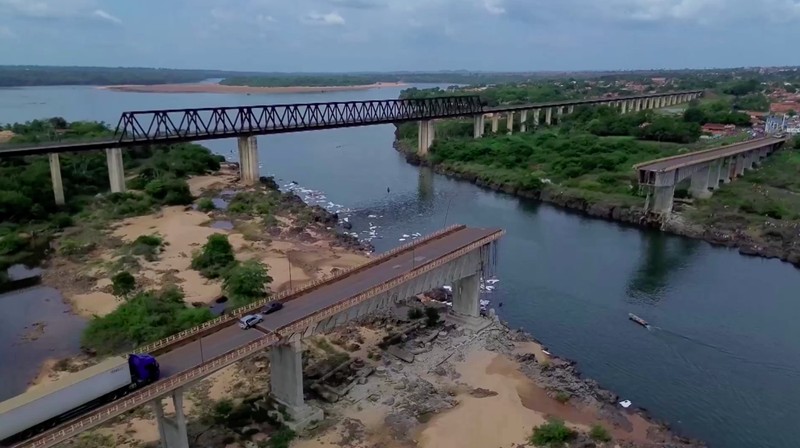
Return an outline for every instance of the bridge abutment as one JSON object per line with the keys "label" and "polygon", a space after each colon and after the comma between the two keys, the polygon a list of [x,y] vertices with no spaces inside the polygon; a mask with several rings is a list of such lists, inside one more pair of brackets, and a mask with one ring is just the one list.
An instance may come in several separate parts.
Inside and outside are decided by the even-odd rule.
{"label": "bridge abutment", "polygon": [[273,346],[270,350],[270,369],[271,395],[273,399],[285,408],[291,420],[285,423],[293,429],[299,429],[313,422],[322,420],[324,415],[322,410],[308,405],[304,402],[302,360],[302,347],[300,339],[296,339],[284,344]]}
{"label": "bridge abutment", "polygon": [[56,205],[65,205],[65,200],[59,156],[57,153],[52,153],[48,155],[49,159],[50,171],[53,191]]}
{"label": "bridge abutment", "polygon": [[672,209],[675,185],[667,185],[669,186],[654,187],[653,196],[653,205],[652,212],[665,215],[671,214]]}
{"label": "bridge abutment", "polygon": [[163,396],[151,402],[153,407],[158,427],[160,439],[160,444],[162,448],[189,448],[186,420],[183,407],[183,389],[177,389],[171,393],[172,400],[175,410],[175,416],[172,418],[165,416],[162,400]]}
{"label": "bridge abutment", "polygon": [[253,185],[258,182],[259,175],[258,149],[256,136],[242,136],[238,138],[238,148],[240,167],[240,176],[241,180],[244,185]]}
{"label": "bridge abutment", "polygon": [[126,191],[122,152],[121,148],[108,148],[106,150],[108,173],[109,174],[110,190],[113,193],[122,193]]}

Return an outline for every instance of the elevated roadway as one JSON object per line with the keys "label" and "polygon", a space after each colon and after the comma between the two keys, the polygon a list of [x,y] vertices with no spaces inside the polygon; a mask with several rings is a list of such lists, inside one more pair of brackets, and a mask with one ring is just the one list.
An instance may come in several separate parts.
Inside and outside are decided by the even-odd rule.
{"label": "elevated roadway", "polygon": [[[463,294],[456,294],[454,310],[462,309],[476,315],[478,307],[478,276],[485,271],[486,249],[503,235],[503,230],[471,228],[458,225],[443,230],[389,252],[361,266],[333,277],[321,280],[278,297],[285,303],[282,310],[266,316],[262,323],[248,330],[238,328],[238,317],[258,309],[265,304],[264,300],[202,325],[141,348],[139,352],[146,351],[155,354],[162,368],[162,379],[158,382],[14,446],[14,448],[39,448],[53,446],[125,412],[147,403],[157,403],[156,413],[162,433],[162,442],[167,446],[185,446],[185,418],[175,417],[184,424],[167,425],[161,409],[161,398],[172,395],[178,409],[182,399],[181,389],[226,366],[266,349],[285,351],[286,344],[314,331],[322,323],[340,324],[384,305],[385,301],[378,303],[374,299],[389,296],[394,300],[403,300],[411,293],[452,281]],[[289,378],[293,390],[281,391],[283,382],[276,387],[274,377],[283,377],[281,363],[272,358],[273,392],[282,403],[284,398],[290,406],[302,406],[302,377],[297,397],[297,378]],[[299,352],[295,357],[297,362],[286,367],[291,375],[301,374]]]}
{"label": "elevated roadway", "polygon": [[744,174],[745,170],[753,169],[759,162],[785,143],[789,138],[769,136],[701,151],[686,153],[636,164],[633,168],[637,171],[640,187],[648,189],[648,198],[646,210],[663,215],[671,213],[675,186],[687,178],[691,178],[690,193],[697,198],[708,198],[721,183],[727,183]]}

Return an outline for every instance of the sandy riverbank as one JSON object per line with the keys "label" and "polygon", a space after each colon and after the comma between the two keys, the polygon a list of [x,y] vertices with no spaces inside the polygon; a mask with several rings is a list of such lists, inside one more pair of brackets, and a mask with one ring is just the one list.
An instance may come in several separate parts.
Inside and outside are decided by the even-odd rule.
{"label": "sandy riverbank", "polygon": [[218,93],[241,94],[265,94],[288,93],[317,93],[366,90],[382,88],[393,88],[405,86],[405,83],[393,82],[380,82],[374,84],[345,86],[297,86],[275,87],[235,86],[216,84],[166,84],[144,85],[116,85],[98,87],[101,89],[125,92],[156,93]]}
{"label": "sandy riverbank", "polygon": [[[256,258],[266,264],[273,279],[271,290],[277,293],[291,286],[296,287],[338,269],[345,269],[367,261],[366,255],[336,245],[333,233],[320,231],[293,232],[295,218],[290,214],[277,215],[278,226],[266,234],[261,223],[255,220],[231,221],[224,211],[201,212],[188,207],[174,206],[164,208],[153,214],[125,219],[113,224],[105,236],[98,239],[98,248],[90,256],[94,263],[79,263],[69,258],[54,256],[44,276],[44,283],[60,290],[75,312],[84,316],[107,315],[121,303],[111,292],[107,269],[126,255],[119,248],[141,236],[155,234],[160,236],[166,243],[156,260],[139,259],[139,268],[134,274],[138,284],[150,289],[156,289],[167,284],[175,284],[183,290],[187,304],[210,304],[222,294],[221,282],[205,279],[196,271],[190,269],[192,254],[201,248],[211,233],[227,234],[239,260]],[[235,191],[236,174],[232,172],[223,172],[217,175],[199,176],[189,179],[190,188],[194,196],[207,195],[211,191]],[[211,226],[216,223],[224,223],[223,228]]]}

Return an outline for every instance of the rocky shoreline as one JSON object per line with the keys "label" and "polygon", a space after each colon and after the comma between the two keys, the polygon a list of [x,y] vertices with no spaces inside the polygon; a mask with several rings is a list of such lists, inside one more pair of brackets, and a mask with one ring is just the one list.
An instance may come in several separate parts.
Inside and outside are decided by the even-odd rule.
{"label": "rocky shoreline", "polygon": [[522,198],[536,200],[551,204],[589,216],[643,228],[651,229],[705,241],[713,245],[737,249],[740,254],[784,261],[800,268],[800,230],[796,225],[790,224],[770,230],[768,238],[756,238],[737,225],[736,216],[730,218],[730,226],[704,226],[687,222],[680,214],[682,204],[675,202],[675,213],[665,222],[648,217],[641,208],[617,205],[609,203],[591,203],[585,199],[548,186],[539,191],[522,190],[507,184],[487,182],[474,174],[457,171],[441,165],[433,165],[411,152],[405,150],[398,141],[395,141],[394,148],[404,154],[407,162],[413,165],[430,167],[437,173],[453,178],[470,182],[480,187]]}

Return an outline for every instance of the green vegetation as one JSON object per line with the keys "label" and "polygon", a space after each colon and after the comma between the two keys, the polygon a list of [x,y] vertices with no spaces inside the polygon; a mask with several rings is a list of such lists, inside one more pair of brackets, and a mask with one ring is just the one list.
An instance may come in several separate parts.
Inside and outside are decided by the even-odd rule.
{"label": "green vegetation", "polygon": [[567,392],[562,391],[558,391],[556,394],[555,398],[559,403],[564,404],[568,402],[571,399],[571,395]]}
{"label": "green vegetation", "polygon": [[106,316],[92,318],[83,334],[82,345],[100,355],[106,355],[128,351],[140,345],[155,341],[197,325],[212,318],[211,312],[205,308],[187,308],[183,300],[183,294],[178,288],[169,288],[159,292],[148,291],[138,294],[123,303],[115,310]]}
{"label": "green vegetation", "polygon": [[589,434],[591,439],[600,442],[611,442],[612,438],[607,429],[601,425],[596,424],[591,427]]}
{"label": "green vegetation", "polygon": [[296,434],[292,430],[287,427],[283,427],[271,435],[269,440],[263,445],[269,448],[288,448],[296,436]]}
{"label": "green vegetation", "polygon": [[123,271],[116,274],[112,277],[112,290],[114,295],[120,298],[127,298],[128,295],[135,290],[136,285],[136,281],[133,275],[126,271]]}
{"label": "green vegetation", "polygon": [[[109,194],[106,156],[100,152],[73,155],[60,154],[61,173],[67,201],[66,206],[60,207],[55,204],[50,177],[48,156],[13,157],[0,159],[0,239],[19,233],[34,234],[45,242],[54,233],[78,223],[82,227],[108,220],[148,213],[155,205],[188,204],[193,200],[184,177],[195,174],[202,174],[219,169],[220,158],[199,145],[183,144],[151,149],[132,149],[123,153],[126,172],[133,175],[128,186],[139,191]],[[111,131],[105,124],[92,122],[66,122],[62,117],[3,126],[14,134],[10,144],[97,138],[110,135]],[[67,238],[60,243],[59,251],[65,255],[80,256],[87,254],[95,247],[91,238]],[[18,246],[14,251],[0,255],[0,271],[4,271],[21,254],[31,252],[27,244]]]}
{"label": "green vegetation", "polygon": [[197,205],[197,209],[200,211],[205,212],[209,212],[215,209],[216,208],[212,199],[208,198],[202,198],[198,201]]}
{"label": "green vegetation", "polygon": [[211,279],[223,277],[234,264],[235,260],[233,249],[226,235],[222,234],[214,234],[209,236],[206,243],[201,250],[194,255],[192,260],[191,267],[199,272],[205,277]]}
{"label": "green vegetation", "polygon": [[64,67],[42,66],[0,66],[0,87],[39,86],[62,85],[101,85],[178,83],[197,82],[209,79],[243,75],[238,72],[206,70],[187,70],[152,68],[116,68],[94,67]]}
{"label": "green vegetation", "polygon": [[721,99],[701,103],[697,102],[692,102],[688,108],[684,111],[683,118],[686,122],[701,124],[709,123],[732,124],[738,126],[749,126],[751,122],[749,115],[743,112],[733,111],[733,105],[729,100]]}
{"label": "green vegetation", "polygon": [[251,303],[256,300],[266,297],[267,293],[266,287],[272,280],[265,265],[255,260],[249,260],[236,265],[228,270],[225,276],[223,286],[226,293],[231,300],[232,306],[239,307]]}
{"label": "green vegetation", "polygon": [[576,437],[577,433],[573,430],[567,427],[562,420],[552,419],[547,422],[533,429],[533,433],[529,440],[533,445],[543,447],[560,447]]}

